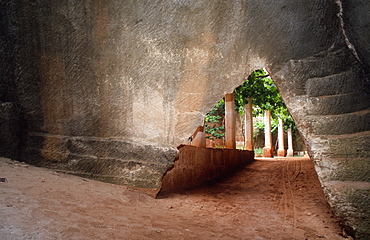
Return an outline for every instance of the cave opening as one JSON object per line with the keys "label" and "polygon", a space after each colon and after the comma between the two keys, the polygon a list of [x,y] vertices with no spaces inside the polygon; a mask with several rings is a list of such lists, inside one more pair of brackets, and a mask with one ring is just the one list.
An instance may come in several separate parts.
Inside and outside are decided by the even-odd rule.
{"label": "cave opening", "polygon": [[[243,83],[234,89],[232,93],[225,94],[205,116],[203,125],[198,126],[192,135],[188,138],[186,143],[178,146],[179,156],[170,170],[164,176],[162,183],[162,192],[169,192],[178,189],[185,189],[200,185],[205,182],[226,175],[255,160],[255,157],[265,157],[270,158],[279,157],[294,156],[293,144],[298,146],[302,149],[296,149],[295,155],[303,155],[305,148],[295,125],[294,121],[285,105],[273,80],[265,68],[261,68],[254,71],[246,77]],[[266,119],[266,112],[270,114]]]}

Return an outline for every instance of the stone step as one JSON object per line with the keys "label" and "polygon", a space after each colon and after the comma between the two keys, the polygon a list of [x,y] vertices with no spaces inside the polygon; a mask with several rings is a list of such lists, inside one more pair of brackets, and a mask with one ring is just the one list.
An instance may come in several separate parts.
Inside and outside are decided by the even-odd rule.
{"label": "stone step", "polygon": [[[349,62],[356,62],[356,59],[352,55],[345,47],[336,51],[331,52],[321,55],[310,57],[303,59],[296,59],[290,60],[284,69],[280,69],[281,73],[283,73],[285,81],[283,84],[289,85],[290,90],[293,96],[306,95],[306,83],[308,79],[321,78],[338,74],[345,72],[350,71],[349,65],[353,67],[356,64],[349,64]],[[277,72],[276,76],[279,77],[280,73]],[[349,57],[354,58],[349,61]],[[327,66],[331,66],[330,68]]]}
{"label": "stone step", "polygon": [[331,205],[335,213],[344,220],[345,224],[352,227],[352,234],[356,233],[355,234],[358,239],[367,239],[370,234],[369,223],[370,225],[370,210],[369,206],[370,200],[370,182],[358,181],[330,181],[323,184],[324,191],[328,197],[329,202]]}
{"label": "stone step", "polygon": [[306,86],[306,92],[309,97],[314,97],[330,95],[342,94],[361,91],[362,90],[365,79],[361,72],[356,69],[350,69],[350,70],[335,74],[322,77],[314,78],[309,78],[306,83],[305,88]]}
{"label": "stone step", "polygon": [[317,97],[308,97],[306,104],[306,110],[308,115],[335,115],[349,113],[359,111],[366,109],[370,107],[370,100],[368,95],[362,91],[354,92],[334,95],[330,95]]}
{"label": "stone step", "polygon": [[[319,55],[297,60],[290,60],[292,70],[296,72],[308,72],[304,75],[308,78],[315,78],[328,76],[343,72],[349,70],[348,57],[353,55],[349,51],[348,53],[348,49],[340,49],[321,56]],[[355,62],[355,58],[353,58],[352,61]],[[327,66],[333,66],[329,68]]]}
{"label": "stone step", "polygon": [[322,161],[332,159],[367,159],[370,155],[370,131],[359,132],[350,134],[334,135],[317,135],[310,133],[306,133],[310,136],[307,140],[310,146],[311,156],[317,161]]}
{"label": "stone step", "polygon": [[351,134],[335,135],[329,135],[325,136],[326,140],[326,146],[328,146],[328,150],[323,154],[323,157],[338,158],[354,158],[354,156],[357,158],[364,158],[368,159],[370,155],[370,130],[365,132],[360,132]]}
{"label": "stone step", "polygon": [[370,167],[370,161],[366,158],[362,157],[362,158],[353,157],[347,158],[335,158],[325,157],[319,162],[315,164],[320,168],[319,174],[322,180],[327,181],[363,181],[370,182],[370,173],[369,175]]}
{"label": "stone step", "polygon": [[350,134],[360,132],[370,131],[370,107],[368,109],[351,113],[336,115],[315,115],[307,116],[308,120],[307,121],[311,128],[314,134],[319,135],[337,135]]}

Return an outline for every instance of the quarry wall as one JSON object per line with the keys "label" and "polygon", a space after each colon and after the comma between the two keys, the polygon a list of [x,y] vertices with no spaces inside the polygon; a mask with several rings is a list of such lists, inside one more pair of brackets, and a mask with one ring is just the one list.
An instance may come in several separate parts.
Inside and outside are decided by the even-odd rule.
{"label": "quarry wall", "polygon": [[342,217],[358,238],[363,238],[369,234],[370,225],[369,194],[370,189],[369,134],[369,41],[370,3],[364,0],[327,1],[317,0],[302,2],[284,0],[278,1],[267,0],[203,1],[183,0],[149,1],[82,0],[77,2],[66,0],[51,1],[41,0],[0,1],[1,16],[0,55],[1,59],[0,90],[1,155],[25,161],[36,165],[45,166],[88,177],[146,189],[155,193],[161,188],[163,175],[171,168],[178,154],[176,147],[185,142],[197,126],[202,125],[204,116],[218,100],[242,83],[253,70],[264,67],[269,71],[295,121],[315,164],[318,175],[329,202],[337,214]]}

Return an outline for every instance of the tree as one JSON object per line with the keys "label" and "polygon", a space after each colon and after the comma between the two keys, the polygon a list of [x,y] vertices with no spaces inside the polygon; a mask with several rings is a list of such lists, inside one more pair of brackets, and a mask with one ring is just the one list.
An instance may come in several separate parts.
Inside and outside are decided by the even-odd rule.
{"label": "tree", "polygon": [[234,90],[234,94],[236,101],[236,105],[239,113],[244,114],[244,106],[248,103],[246,98],[253,98],[253,105],[258,106],[261,111],[268,110],[272,111],[276,108],[282,106],[283,102],[277,89],[273,81],[265,69],[259,69],[254,71],[249,75],[245,82]]}
{"label": "tree", "polygon": [[[244,83],[235,89],[234,93],[236,101],[237,108],[240,114],[244,114],[244,105],[247,104],[247,98],[253,98],[253,105],[259,107],[254,110],[254,116],[261,115],[265,110],[270,110],[272,115],[272,132],[276,132],[278,124],[277,118],[281,118],[284,122],[284,129],[287,131],[291,126],[294,132],[297,129],[295,125],[294,121],[286,107],[280,95],[276,86],[266,70],[264,69],[259,69],[252,72],[248,77]],[[256,126],[261,129],[265,128],[263,124],[258,123]]]}

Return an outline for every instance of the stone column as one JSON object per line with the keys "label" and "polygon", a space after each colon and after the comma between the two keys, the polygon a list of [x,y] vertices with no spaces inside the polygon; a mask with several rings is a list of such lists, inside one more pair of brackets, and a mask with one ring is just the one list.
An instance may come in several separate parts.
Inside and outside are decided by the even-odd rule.
{"label": "stone column", "polygon": [[286,152],[284,146],[284,135],[283,120],[280,118],[278,118],[278,150],[277,155],[280,157],[285,157]]}
{"label": "stone column", "polygon": [[199,126],[193,136],[192,145],[199,147],[206,147],[206,140],[205,135],[204,126]]}
{"label": "stone column", "polygon": [[236,119],[235,115],[234,98],[234,93],[230,93],[225,95],[225,126],[226,144],[226,148],[236,149],[235,132]]}
{"label": "stone column", "polygon": [[285,156],[290,157],[294,155],[293,147],[292,132],[292,127],[290,127],[288,131],[288,146],[287,155]]}
{"label": "stone column", "polygon": [[252,151],[254,150],[253,135],[253,125],[252,106],[252,98],[248,98],[248,105],[247,103],[244,107],[245,119],[245,144],[246,150]]}
{"label": "stone column", "polygon": [[272,146],[272,142],[271,123],[271,119],[270,121],[271,115],[271,111],[267,110],[269,111],[265,111],[265,130],[264,128],[265,134],[265,146],[263,149],[263,157],[273,157],[274,150],[273,150]]}

